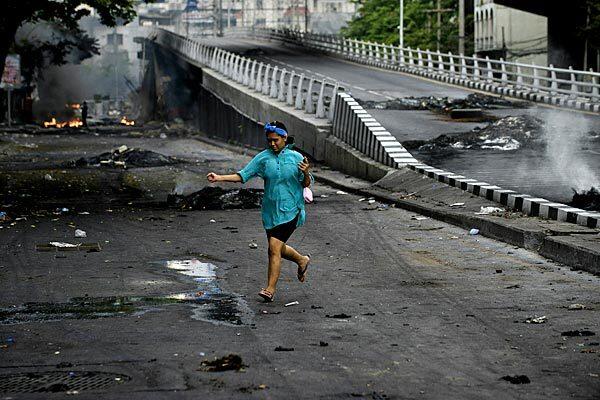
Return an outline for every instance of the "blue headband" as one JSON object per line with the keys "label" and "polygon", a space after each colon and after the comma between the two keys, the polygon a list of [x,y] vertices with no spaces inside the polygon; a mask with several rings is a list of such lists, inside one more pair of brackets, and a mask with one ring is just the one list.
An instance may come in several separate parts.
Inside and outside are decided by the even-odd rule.
{"label": "blue headband", "polygon": [[281,128],[276,127],[275,125],[270,125],[272,124],[268,123],[264,126],[264,129],[266,133],[273,132],[282,137],[287,137],[288,134],[287,131]]}

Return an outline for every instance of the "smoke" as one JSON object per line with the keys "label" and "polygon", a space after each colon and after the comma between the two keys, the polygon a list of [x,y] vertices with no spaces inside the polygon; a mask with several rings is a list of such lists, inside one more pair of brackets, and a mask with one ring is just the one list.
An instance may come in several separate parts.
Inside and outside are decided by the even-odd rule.
{"label": "smoke", "polygon": [[589,143],[591,127],[589,117],[572,112],[553,110],[545,113],[546,154],[547,161],[553,164],[553,169],[564,182],[570,182],[572,188],[578,191],[588,190],[592,187],[600,187],[600,170],[590,166],[590,161],[586,156],[586,147]]}

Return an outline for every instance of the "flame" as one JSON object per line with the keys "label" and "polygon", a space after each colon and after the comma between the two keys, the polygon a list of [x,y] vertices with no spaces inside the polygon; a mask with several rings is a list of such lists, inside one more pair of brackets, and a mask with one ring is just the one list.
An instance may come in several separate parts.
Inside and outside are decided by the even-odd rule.
{"label": "flame", "polygon": [[131,120],[129,120],[124,116],[123,116],[120,121],[120,123],[125,125],[127,126],[131,126],[135,125],[135,121]]}
{"label": "flame", "polygon": [[83,126],[83,122],[78,118],[73,119],[69,121],[59,122],[55,119],[57,118],[53,118],[49,121],[42,122],[45,128],[52,127],[62,128],[66,127],[77,128]]}
{"label": "flame", "polygon": [[70,108],[74,110],[80,109],[81,108],[81,104],[77,103],[70,103],[65,105],[67,107],[65,108]]}

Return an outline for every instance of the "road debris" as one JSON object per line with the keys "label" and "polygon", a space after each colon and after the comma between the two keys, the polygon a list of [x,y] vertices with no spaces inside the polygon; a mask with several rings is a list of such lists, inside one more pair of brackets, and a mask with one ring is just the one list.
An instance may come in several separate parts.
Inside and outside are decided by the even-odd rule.
{"label": "road debris", "polygon": [[296,305],[299,305],[299,302],[298,301],[294,301],[292,302],[287,303],[283,306],[286,307],[292,306]]}
{"label": "road debris", "polygon": [[570,305],[566,307],[569,310],[583,310],[588,308],[583,304],[575,303],[574,304],[570,304]]}
{"label": "road debris", "polygon": [[420,221],[429,219],[428,217],[420,216],[415,216],[411,217],[411,220],[415,220]]}
{"label": "road debris", "polygon": [[526,319],[524,322],[530,324],[542,324],[547,322],[548,318],[545,316],[534,316]]}
{"label": "road debris", "polygon": [[131,167],[152,167],[178,164],[180,161],[173,157],[166,156],[152,151],[140,149],[131,149],[124,145],[113,151],[103,153],[99,155],[87,158],[83,157],[78,159],[70,164],[71,167],[77,167],[92,166],[97,167],[101,166],[106,167],[120,167],[124,168]]}
{"label": "road debris", "polygon": [[590,187],[592,188],[587,191],[579,191],[572,189],[574,193],[571,201],[569,204],[571,206],[589,211],[600,211],[600,191],[594,187]]}
{"label": "road debris", "polygon": [[566,331],[561,333],[561,336],[566,337],[581,337],[596,336],[595,332],[594,332],[587,330],[574,330],[570,331]]}
{"label": "road debris", "polygon": [[253,249],[257,249],[258,247],[259,246],[255,243],[252,242],[248,244],[249,248]]}
{"label": "road debris", "polygon": [[528,108],[528,103],[511,101],[506,99],[477,93],[473,93],[463,98],[436,97],[432,96],[416,97],[410,96],[384,101],[365,101],[357,99],[358,102],[366,109],[403,110],[419,110],[423,111],[427,110],[435,112],[445,113],[449,113],[453,110],[478,109],[496,109],[508,107],[513,108]]}
{"label": "road debris", "polygon": [[455,208],[460,208],[465,206],[465,203],[463,202],[456,202],[458,203],[454,203],[450,205],[450,207]]}
{"label": "road debris", "polygon": [[469,231],[469,235],[473,235],[472,236],[480,234],[479,233],[479,229],[473,228]]}
{"label": "road debris", "polygon": [[327,347],[329,344],[327,342],[321,341],[319,343],[320,348],[321,347]]}
{"label": "road debris", "polygon": [[81,246],[81,243],[77,244],[68,243],[64,242],[49,242],[49,245],[54,247],[61,248],[73,248]]}
{"label": "road debris", "polygon": [[497,213],[501,213],[505,211],[504,209],[498,207],[488,206],[487,207],[481,206],[480,209],[480,211],[475,213],[477,215],[487,215]]}
{"label": "road debris", "polygon": [[74,234],[75,238],[85,238],[87,237],[87,233],[85,231],[78,229],[76,229]]}
{"label": "road debris", "polygon": [[220,187],[206,187],[198,191],[188,195],[170,194],[167,198],[167,204],[172,207],[196,210],[215,210],[238,209],[249,209],[260,208],[264,191],[255,189],[233,189],[227,190]]}
{"label": "road debris", "polygon": [[239,371],[244,367],[245,367],[240,356],[235,354],[230,354],[220,358],[216,358],[212,361],[202,361],[202,366],[199,370],[207,372],[213,372],[232,371],[230,370]]}
{"label": "road debris", "polygon": [[512,384],[527,384],[531,383],[530,379],[525,375],[507,375],[500,378],[501,379],[509,382]]}
{"label": "road debris", "polygon": [[340,195],[347,195],[348,193],[341,190],[339,190],[335,192],[337,193],[335,194]]}
{"label": "road debris", "polygon": [[277,346],[274,350],[275,351],[280,351],[278,352],[283,351],[287,352],[290,351],[294,351],[294,348],[289,347],[291,348],[281,346]]}
{"label": "road debris", "polygon": [[347,319],[351,318],[351,316],[347,314],[343,313],[339,313],[341,314],[327,315],[326,314],[326,318],[341,319]]}
{"label": "road debris", "polygon": [[8,221],[10,219],[7,214],[7,213],[3,211],[1,212],[0,213],[0,222]]}

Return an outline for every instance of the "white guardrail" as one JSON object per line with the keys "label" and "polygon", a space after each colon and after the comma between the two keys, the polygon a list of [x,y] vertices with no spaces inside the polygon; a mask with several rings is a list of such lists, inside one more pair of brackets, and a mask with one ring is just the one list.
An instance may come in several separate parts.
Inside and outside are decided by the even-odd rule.
{"label": "white guardrail", "polygon": [[[337,35],[308,33],[294,30],[280,29],[256,29],[243,30],[244,34],[266,39],[276,39],[332,54],[358,62],[415,74],[450,83],[512,97],[590,111],[600,112],[600,72],[587,71],[541,66],[484,58],[472,57],[436,51],[406,48],[346,38]],[[243,31],[237,31],[232,34],[237,34]]]}

